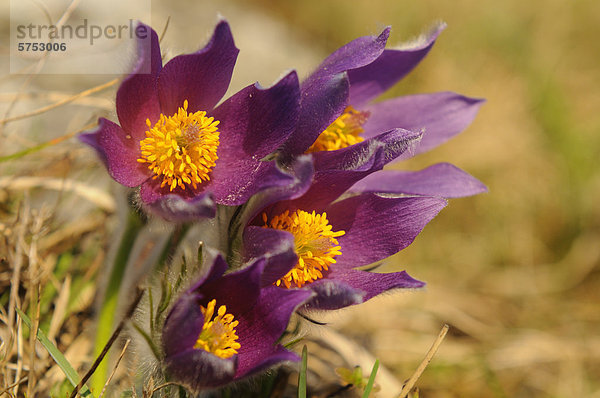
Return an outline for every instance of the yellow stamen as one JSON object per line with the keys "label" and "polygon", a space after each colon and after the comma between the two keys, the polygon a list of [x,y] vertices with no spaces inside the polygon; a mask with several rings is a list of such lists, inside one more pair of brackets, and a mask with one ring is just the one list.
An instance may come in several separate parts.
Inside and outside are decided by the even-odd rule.
{"label": "yellow stamen", "polygon": [[341,248],[336,238],[345,234],[345,230],[334,232],[326,217],[326,213],[318,214],[314,211],[310,213],[302,210],[297,210],[291,214],[287,211],[275,217],[269,222],[265,212],[262,216],[266,228],[278,229],[290,232],[294,236],[295,248],[298,259],[296,266],[275,283],[278,287],[283,283],[289,289],[294,283],[298,288],[323,277],[323,271],[326,271],[331,264],[336,263],[335,257],[341,254]]}
{"label": "yellow stamen", "polygon": [[140,141],[141,157],[136,160],[140,163],[148,163],[148,167],[154,174],[154,179],[162,178],[161,188],[168,185],[170,192],[178,186],[183,189],[190,185],[196,188],[199,183],[210,180],[209,174],[214,166],[217,159],[217,149],[219,145],[219,132],[217,128],[219,121],[215,121],[213,117],[206,117],[206,112],[202,111],[188,114],[187,109],[189,101],[185,100],[183,106],[172,116],[166,117],[162,113],[153,128],[150,119],[145,120],[147,125],[146,138]]}
{"label": "yellow stamen", "polygon": [[223,305],[218,308],[217,315],[213,318],[216,302],[214,299],[208,303],[207,308],[200,306],[204,319],[203,327],[194,346],[197,349],[202,349],[215,355],[221,358],[229,358],[239,352],[237,350],[241,347],[236,341],[238,337],[234,328],[240,323],[234,320],[233,315],[226,313],[226,306]]}
{"label": "yellow stamen", "polygon": [[348,106],[340,116],[329,126],[322,132],[314,143],[307,151],[307,153],[322,151],[331,151],[351,146],[364,140],[360,135],[364,130],[362,127],[366,122],[370,114],[369,112],[363,112],[355,110],[352,106]]}

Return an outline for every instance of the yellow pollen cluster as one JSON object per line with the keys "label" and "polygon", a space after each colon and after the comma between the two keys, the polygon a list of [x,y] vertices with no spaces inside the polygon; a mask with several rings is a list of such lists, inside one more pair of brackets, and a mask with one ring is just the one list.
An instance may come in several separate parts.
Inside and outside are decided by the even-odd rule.
{"label": "yellow pollen cluster", "polygon": [[335,257],[341,254],[341,248],[336,238],[345,234],[345,230],[334,232],[326,217],[326,213],[318,214],[314,211],[310,213],[302,210],[297,210],[291,214],[287,211],[275,217],[268,223],[267,214],[263,213],[262,217],[265,224],[264,227],[288,231],[294,236],[295,248],[298,259],[296,266],[275,283],[278,287],[283,283],[289,289],[294,283],[298,288],[323,277],[322,271],[326,271],[331,264],[336,263]]}
{"label": "yellow pollen cluster", "polygon": [[364,140],[360,135],[364,130],[362,127],[366,122],[370,114],[369,112],[363,112],[355,110],[352,106],[348,106],[340,116],[329,126],[322,132],[313,144],[307,151],[307,153],[322,151],[331,151],[351,146]]}
{"label": "yellow pollen cluster", "polygon": [[215,121],[213,117],[206,117],[206,112],[200,111],[191,114],[187,112],[188,103],[186,99],[183,104],[173,116],[167,117],[162,114],[156,124],[152,127],[150,120],[146,121],[148,128],[145,139],[140,142],[141,152],[141,157],[136,160],[140,163],[148,163],[148,167],[154,174],[154,179],[162,178],[161,187],[168,186],[171,191],[178,186],[183,189],[190,185],[196,188],[199,183],[210,180],[209,174],[218,158],[217,151],[219,144],[219,132],[217,128],[219,121]]}
{"label": "yellow pollen cluster", "polygon": [[229,358],[238,352],[237,350],[242,346],[235,341],[239,338],[236,334],[235,329],[239,322],[234,320],[233,315],[226,313],[226,306],[222,305],[218,309],[217,315],[212,320],[216,304],[216,300],[212,299],[205,308],[201,305],[201,310],[204,317],[204,322],[202,330],[194,346],[197,349],[202,349],[215,355],[221,358]]}

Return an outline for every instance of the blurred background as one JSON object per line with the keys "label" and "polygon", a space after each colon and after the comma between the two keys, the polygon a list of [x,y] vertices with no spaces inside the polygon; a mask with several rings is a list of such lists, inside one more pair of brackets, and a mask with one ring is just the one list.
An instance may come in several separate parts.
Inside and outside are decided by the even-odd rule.
{"label": "blurred background", "polygon": [[[451,326],[449,334],[417,384],[421,397],[600,397],[600,169],[597,162],[600,157],[600,5],[594,0],[476,1],[346,1],[338,0],[185,2],[179,1],[152,1],[152,26],[160,32],[171,17],[162,45],[169,57],[199,48],[210,35],[218,14],[229,20],[240,54],[230,93],[257,80],[267,86],[292,67],[305,77],[327,54],[355,37],[379,33],[386,25],[392,25],[391,45],[413,38],[441,19],[449,25],[421,65],[382,98],[408,94],[450,91],[488,99],[472,125],[460,135],[439,148],[393,167],[416,170],[438,162],[451,162],[488,184],[489,193],[470,198],[451,200],[449,206],[429,224],[412,245],[386,262],[386,270],[404,270],[429,284],[425,291],[390,294],[360,306],[318,318],[365,348],[401,383],[410,377],[445,323]],[[101,170],[91,151],[69,137],[56,145],[0,163],[0,261],[0,301],[7,308],[10,285],[40,279],[55,287],[47,312],[61,308],[60,320],[43,319],[65,349],[78,340],[72,331],[90,328],[90,320],[74,322],[69,315],[91,314],[95,287],[93,283],[116,223],[111,196],[116,184]],[[0,126],[0,156],[6,156],[74,132],[103,115],[114,119],[114,86],[88,98],[37,116]],[[8,76],[5,39],[8,32],[8,14],[2,6],[2,76],[0,80],[0,118],[30,111],[110,80],[115,76],[38,76],[30,81],[24,76]],[[23,263],[20,280],[14,280],[15,260],[33,247],[36,255]],[[63,306],[58,299],[66,283],[78,287]],[[87,196],[63,181],[99,190]],[[85,341],[79,341],[79,351],[85,352]],[[75,363],[89,360],[82,353]],[[16,92],[24,93],[14,102]]]}

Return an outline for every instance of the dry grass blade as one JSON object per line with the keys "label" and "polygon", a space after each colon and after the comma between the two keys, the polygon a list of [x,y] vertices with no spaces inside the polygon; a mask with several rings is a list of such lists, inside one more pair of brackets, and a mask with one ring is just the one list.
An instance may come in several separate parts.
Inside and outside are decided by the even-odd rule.
{"label": "dry grass blade", "polygon": [[0,125],[10,122],[23,119],[41,114],[49,111],[72,102],[78,99],[95,93],[101,91],[114,85],[120,80],[116,78],[104,84],[83,91],[70,97],[64,99],[56,102],[52,104],[42,107],[26,113],[10,117],[7,117],[1,120],[0,121]]}
{"label": "dry grass blade", "polygon": [[107,380],[98,398],[102,398],[115,373],[131,341],[130,339],[127,339],[123,348],[112,371]]}
{"label": "dry grass blade", "polygon": [[86,125],[82,128],[64,135],[31,147],[12,154],[0,157],[0,162],[8,161],[10,160],[19,158],[29,154],[43,149],[47,147],[55,145],[89,129],[96,126],[98,124],[95,122]]}
{"label": "dry grass blade", "polygon": [[149,397],[152,397],[154,393],[166,387],[171,386],[176,386],[180,385],[174,382],[167,382],[156,387],[151,390],[150,393]]}
{"label": "dry grass blade", "polygon": [[[26,199],[19,212],[14,224],[17,232],[14,249],[9,253],[9,258],[14,270],[11,279],[11,287],[9,299],[8,316],[8,328],[14,333],[11,334],[6,352],[11,352],[16,340],[17,350],[17,360],[14,378],[15,381],[20,379],[22,367],[22,354],[23,350],[22,343],[22,330],[20,318],[16,318],[16,308],[21,306],[21,300],[18,292],[21,281],[21,273],[22,269],[25,265],[23,259],[27,252],[25,248],[26,242],[25,234],[30,221],[30,211],[28,197],[26,195]],[[10,362],[6,362],[5,376],[10,374],[9,363]],[[14,394],[16,394],[18,387],[14,387]],[[7,361],[9,356],[3,359]]]}
{"label": "dry grass blade", "polygon": [[63,242],[71,239],[75,239],[89,232],[101,227],[105,221],[105,217],[101,215],[92,215],[81,220],[77,220],[65,225],[63,229],[57,231],[50,234],[42,240],[40,242],[40,248],[47,250],[57,246]]}
{"label": "dry grass blade", "polygon": [[[42,92],[37,91],[33,92],[29,92],[20,94],[18,93],[0,93],[0,102],[12,102],[17,96],[22,101],[26,100],[31,101],[36,101],[57,102],[71,99],[73,95],[58,91],[48,91]],[[109,100],[108,98],[94,97],[80,97],[77,99],[72,101],[72,103],[83,106],[86,106],[111,111],[114,107],[114,101]]]}
{"label": "dry grass blade", "polygon": [[164,27],[162,32],[161,33],[159,40],[159,42],[162,42],[163,39],[166,34],[168,28],[170,23],[171,16],[168,16]]}
{"label": "dry grass blade", "polygon": [[8,391],[13,388],[18,386],[28,380],[28,378],[29,377],[25,376],[21,378],[21,379],[14,383],[9,385],[2,390],[0,390],[0,396],[6,393],[9,394]]}
{"label": "dry grass blade", "polygon": [[409,393],[412,389],[416,383],[416,382],[432,359],[445,337],[450,327],[446,324],[442,328],[438,336],[427,353],[425,357],[415,372],[404,386],[400,393],[399,398],[403,398],[407,397]]}
{"label": "dry grass blade", "polygon": [[71,289],[71,276],[67,274],[61,288],[59,289],[59,293],[54,306],[54,311],[51,320],[47,335],[50,340],[53,341],[61,326],[66,313],[67,309],[68,302]]}

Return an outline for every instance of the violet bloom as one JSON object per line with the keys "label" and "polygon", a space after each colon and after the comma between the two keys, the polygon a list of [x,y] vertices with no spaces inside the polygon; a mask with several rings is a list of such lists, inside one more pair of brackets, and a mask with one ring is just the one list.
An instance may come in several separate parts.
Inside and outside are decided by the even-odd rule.
{"label": "violet bloom", "polygon": [[162,333],[165,367],[170,379],[194,391],[221,386],[254,374],[284,361],[298,361],[298,356],[277,343],[295,309],[312,295],[309,291],[280,289],[272,286],[261,289],[260,282],[265,260],[259,260],[244,269],[223,276],[228,267],[222,257],[218,256],[205,276],[179,297],[167,316]]}
{"label": "violet bloom", "polygon": [[243,234],[243,253],[246,259],[264,256],[268,263],[263,276],[262,285],[274,285],[283,290],[301,288],[312,290],[317,295],[307,304],[307,308],[324,309],[336,309],[363,302],[388,290],[399,288],[418,288],[424,286],[423,282],[414,279],[405,272],[385,273],[374,273],[355,269],[380,261],[408,246],[426,225],[447,204],[443,198],[418,196],[411,197],[385,196],[369,193],[364,193],[340,198],[335,188],[329,189],[337,179],[341,186],[350,186],[361,175],[360,171],[337,172],[329,174],[317,174],[308,188],[306,182],[300,182],[294,189],[273,191],[261,198],[267,206],[261,209],[249,209],[252,213]]}
{"label": "violet bloom", "polygon": [[[121,84],[116,96],[116,109],[120,126],[102,117],[95,132],[82,135],[81,140],[96,149],[114,180],[128,187],[140,187],[141,201],[168,218],[177,220],[190,216],[214,216],[215,204],[240,205],[262,188],[288,184],[291,177],[284,173],[272,162],[262,161],[264,157],[276,150],[292,132],[297,121],[299,101],[299,87],[296,72],[291,72],[269,88],[263,89],[258,84],[249,86],[216,106],[227,90],[238,52],[226,21],[220,21],[207,45],[196,53],[177,56],[162,67],[161,53],[156,33],[144,24],[137,27],[149,33],[150,45],[146,45],[140,40],[138,47],[138,58],[134,71]],[[148,69],[150,74],[141,74]]]}
{"label": "violet bloom", "polygon": [[[315,158],[315,171],[319,173],[318,163],[332,165],[335,151],[345,150],[344,157],[363,159],[364,146],[393,146],[397,143],[404,145],[412,132],[413,145],[410,150],[394,155],[387,154],[383,165],[392,161],[406,158],[431,149],[446,141],[463,130],[472,122],[483,100],[471,98],[449,92],[404,96],[378,102],[373,101],[409,73],[427,54],[445,25],[440,23],[427,35],[398,49],[385,49],[391,28],[387,28],[378,36],[361,37],[343,46],[331,54],[301,85],[301,107],[298,125],[281,151],[284,157],[293,157],[303,153],[311,153]],[[352,190],[359,192],[390,192],[451,197],[468,196],[486,191],[485,186],[466,173],[450,165],[438,164],[429,169],[416,172],[395,172],[381,171],[374,174]],[[372,167],[371,172],[377,171],[377,167]]]}

